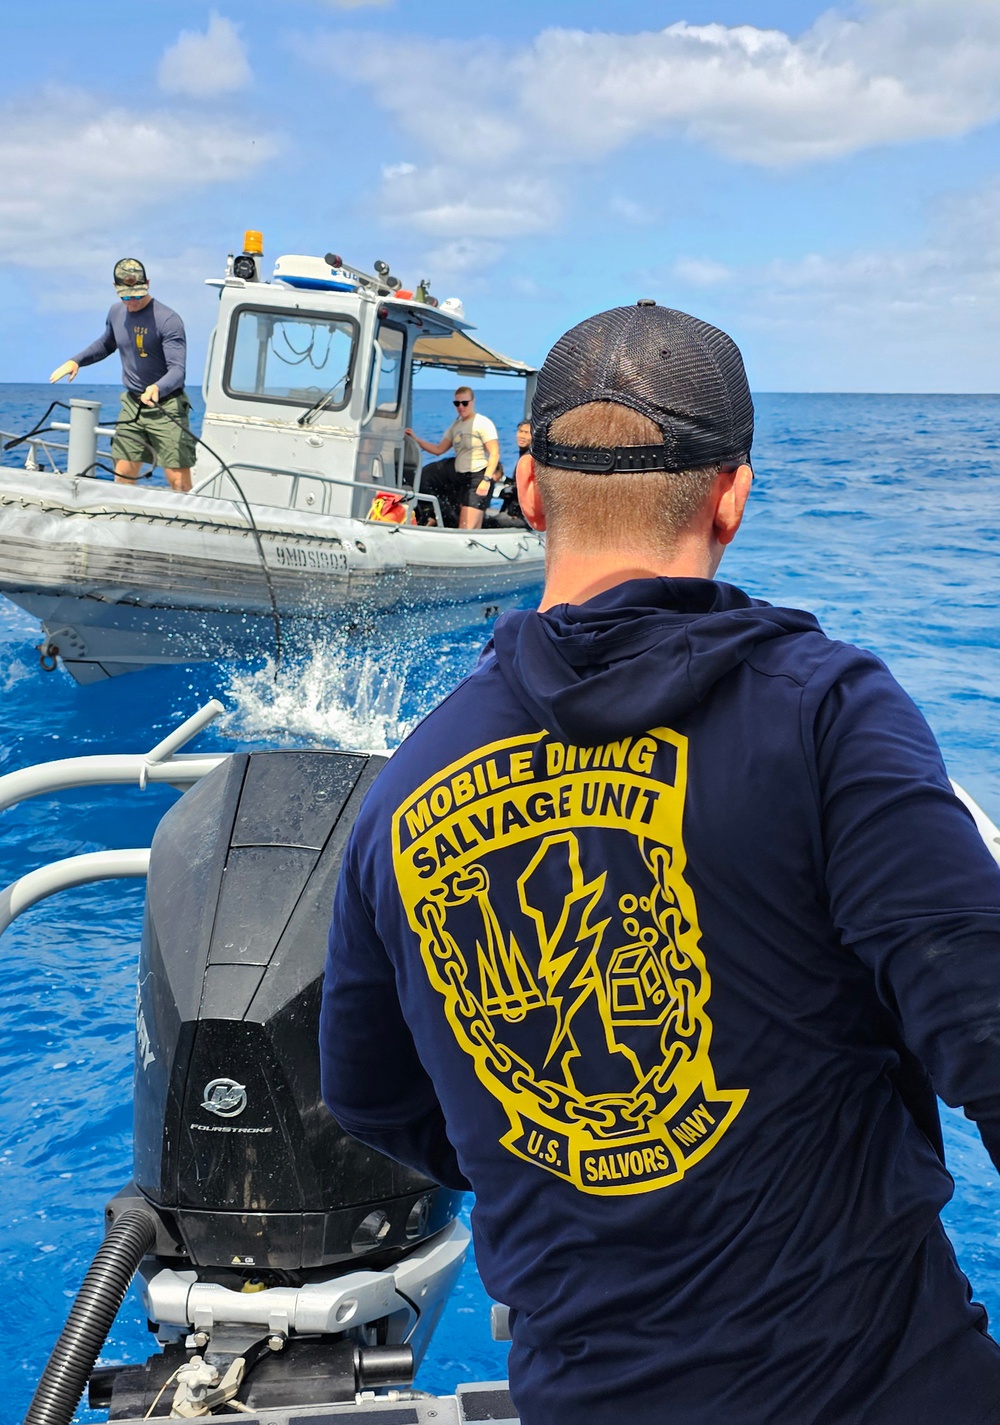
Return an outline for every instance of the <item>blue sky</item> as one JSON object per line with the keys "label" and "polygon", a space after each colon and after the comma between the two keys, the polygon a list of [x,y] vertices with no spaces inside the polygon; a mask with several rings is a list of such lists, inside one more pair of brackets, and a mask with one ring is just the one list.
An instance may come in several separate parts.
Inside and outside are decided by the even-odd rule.
{"label": "blue sky", "polygon": [[[189,328],[192,375],[199,372],[215,299],[202,280],[217,273],[246,226],[263,229],[267,254],[337,250],[360,266],[384,256],[408,286],[426,275],[439,296],[460,295],[485,340],[510,354],[537,362],[561,331],[590,312],[647,295],[706,317],[738,338],[757,390],[998,391],[996,332],[1000,323],[1000,7],[996,0],[856,0],[830,9],[801,0],[648,0],[467,3],[451,0],[244,0],[139,8],[114,0],[18,6],[5,22],[5,61],[0,74],[0,380],[38,380],[99,332],[110,297],[110,266],[125,253],[145,258],[157,295],[181,311]],[[110,363],[93,376],[118,379]]]}

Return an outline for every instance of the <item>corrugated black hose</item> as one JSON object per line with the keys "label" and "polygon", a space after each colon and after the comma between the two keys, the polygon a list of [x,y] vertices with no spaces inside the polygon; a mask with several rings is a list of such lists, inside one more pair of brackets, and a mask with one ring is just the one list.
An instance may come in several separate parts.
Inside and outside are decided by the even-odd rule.
{"label": "corrugated black hose", "polygon": [[24,1421],[24,1425],[69,1425],[97,1359],[139,1264],[155,1242],[157,1223],[152,1213],[141,1209],[132,1209],[122,1214],[110,1228],[83,1281],[64,1328],[50,1356]]}

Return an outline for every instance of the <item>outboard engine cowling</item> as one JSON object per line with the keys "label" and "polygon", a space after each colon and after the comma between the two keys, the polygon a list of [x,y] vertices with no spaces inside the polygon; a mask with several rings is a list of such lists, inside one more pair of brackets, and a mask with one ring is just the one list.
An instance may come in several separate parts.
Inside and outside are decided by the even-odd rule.
{"label": "outboard engine cowling", "polygon": [[364,796],[385,758],[334,752],[281,751],[234,755],[182,798],[163,818],[154,837],[138,980],[134,1172],[137,1193],[157,1210],[166,1230],[155,1251],[185,1257],[197,1268],[296,1274],[378,1252],[380,1263],[392,1260],[447,1225],[462,1198],[352,1140],[321,1103],[317,1041],[321,985],[331,905],[347,837]]}

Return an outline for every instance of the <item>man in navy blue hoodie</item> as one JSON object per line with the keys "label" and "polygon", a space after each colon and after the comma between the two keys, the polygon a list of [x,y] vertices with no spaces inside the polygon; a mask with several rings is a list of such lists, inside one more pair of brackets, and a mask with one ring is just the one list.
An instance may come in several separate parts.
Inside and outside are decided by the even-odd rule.
{"label": "man in navy blue hoodie", "polygon": [[942,1425],[1000,1421],[1000,1354],[938,1219],[953,1187],[944,1165],[934,1092],[975,1118],[994,1161],[1000,1163],[1000,872],[950,786],[926,722],[876,657],[826,638],[810,614],[772,607],[713,578],[749,495],[753,410],[739,352],[726,335],[684,314],[643,303],[594,316],[564,336],[545,360],[533,407],[533,467],[518,483],[523,513],[547,535],[546,588],[539,611],[504,616],[477,669],[407,739],[375,783],[353,831],[336,897],[320,1029],[324,1095],[335,1117],[361,1140],[455,1188],[473,1188],[476,1256],[486,1290],[512,1308],[511,1390],[525,1425]]}

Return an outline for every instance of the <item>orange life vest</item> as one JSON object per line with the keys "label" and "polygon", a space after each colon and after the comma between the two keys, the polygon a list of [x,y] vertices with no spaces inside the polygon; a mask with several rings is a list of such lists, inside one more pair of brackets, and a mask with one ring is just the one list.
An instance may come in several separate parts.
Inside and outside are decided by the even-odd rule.
{"label": "orange life vest", "polygon": [[369,520],[397,523],[406,523],[408,514],[406,504],[400,495],[395,492],[378,491],[373,500],[367,516]]}

